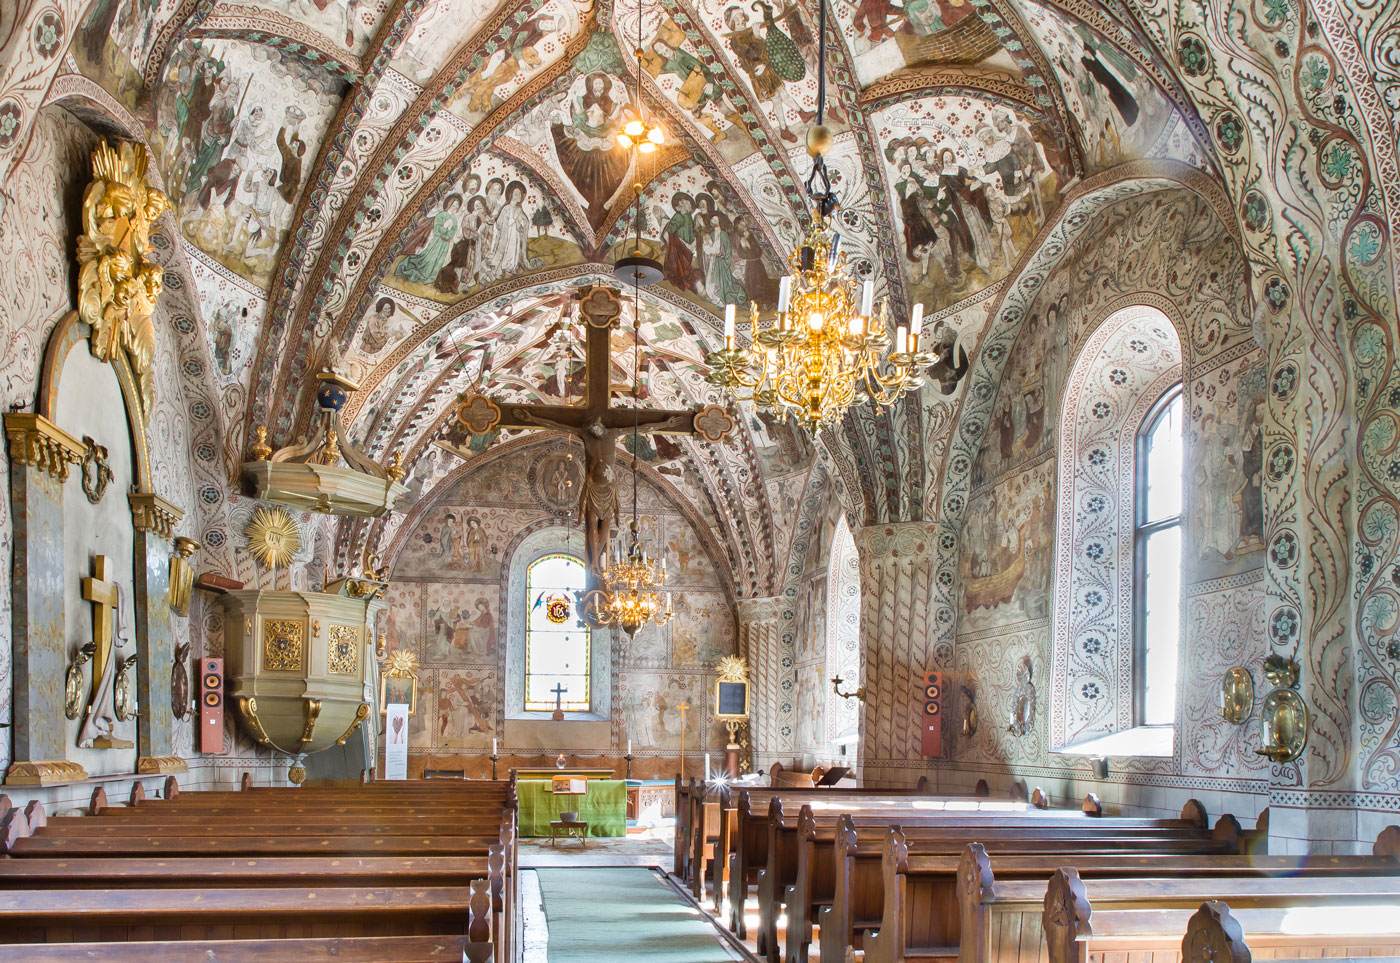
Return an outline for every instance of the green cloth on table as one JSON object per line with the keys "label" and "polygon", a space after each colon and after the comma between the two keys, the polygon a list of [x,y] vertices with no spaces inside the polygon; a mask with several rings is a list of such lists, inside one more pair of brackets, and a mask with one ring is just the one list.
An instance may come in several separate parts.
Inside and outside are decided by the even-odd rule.
{"label": "green cloth on table", "polygon": [[553,794],[551,780],[522,780],[517,783],[517,796],[519,803],[519,832],[521,837],[547,837],[551,835],[550,822],[559,819],[559,812],[577,810],[581,820],[588,822],[588,837],[618,837],[626,835],[626,786],[624,780],[606,780],[588,779],[586,795]]}
{"label": "green cloth on table", "polygon": [[547,963],[609,963],[624,958],[631,963],[732,963],[737,958],[720,943],[715,929],[693,906],[684,901],[651,870],[639,868],[541,868],[536,870],[548,926]]}

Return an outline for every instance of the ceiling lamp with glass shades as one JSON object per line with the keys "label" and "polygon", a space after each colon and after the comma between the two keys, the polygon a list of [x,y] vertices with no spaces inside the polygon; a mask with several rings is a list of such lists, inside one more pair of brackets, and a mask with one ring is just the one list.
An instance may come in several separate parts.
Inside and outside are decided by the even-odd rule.
{"label": "ceiling lamp with glass shades", "polygon": [[888,406],[906,393],[918,389],[932,374],[946,394],[967,369],[967,355],[954,347],[953,331],[945,327],[937,342],[926,342],[922,334],[923,305],[915,304],[908,323],[892,327],[887,298],[875,312],[873,282],[867,279],[859,286],[847,270],[847,260],[831,218],[839,205],[824,160],[833,143],[833,133],[823,124],[825,96],[826,0],[820,0],[818,89],[816,123],[807,133],[807,150],[814,163],[805,187],[814,204],[813,217],[799,245],[788,257],[790,273],[780,281],[776,320],[761,328],[757,304],[749,305],[750,346],[736,345],[736,305],[725,307],[724,348],[707,356],[710,383],[742,393],[739,400],[749,400],[780,415],[792,414],[812,432],[839,419],[851,405],[869,399]]}

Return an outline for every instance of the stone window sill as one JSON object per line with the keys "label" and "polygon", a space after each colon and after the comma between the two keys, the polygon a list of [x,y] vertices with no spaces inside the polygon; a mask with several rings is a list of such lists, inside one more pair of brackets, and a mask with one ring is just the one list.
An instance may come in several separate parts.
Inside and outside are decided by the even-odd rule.
{"label": "stone window sill", "polygon": [[1113,733],[1093,736],[1061,747],[1054,751],[1059,754],[1098,757],[1160,757],[1169,758],[1173,756],[1174,726],[1160,726],[1141,726]]}
{"label": "stone window sill", "polygon": [[[507,719],[513,721],[553,721],[553,710],[548,711],[517,711],[507,714]],[[599,721],[609,721],[608,717],[593,712],[565,710],[563,722],[584,721],[588,722]]]}

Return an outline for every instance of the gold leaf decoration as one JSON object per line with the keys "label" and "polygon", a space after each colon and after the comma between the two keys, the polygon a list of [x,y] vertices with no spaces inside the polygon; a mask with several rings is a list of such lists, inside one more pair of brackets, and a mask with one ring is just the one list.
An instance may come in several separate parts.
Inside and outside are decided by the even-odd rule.
{"label": "gold leaf decoration", "polygon": [[163,285],[163,268],[145,259],[151,250],[150,234],[156,219],[171,206],[163,193],[150,186],[147,176],[149,156],[144,147],[126,141],[113,146],[104,141],[92,152],[92,179],[82,204],[83,235],[78,239],[79,315],[91,328],[91,351],[99,360],[110,361],[119,352],[125,356],[139,383],[143,410],[148,413],[153,399],[152,363],[155,345],[154,308]]}
{"label": "gold leaf decoration", "polygon": [[245,531],[251,551],[256,561],[266,567],[274,569],[288,566],[302,546],[302,540],[299,528],[286,509],[258,507]]}

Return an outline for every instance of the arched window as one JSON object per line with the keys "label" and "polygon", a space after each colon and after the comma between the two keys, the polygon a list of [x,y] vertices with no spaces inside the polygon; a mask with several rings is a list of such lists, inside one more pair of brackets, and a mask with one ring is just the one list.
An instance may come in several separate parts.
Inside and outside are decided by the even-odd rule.
{"label": "arched window", "polygon": [[1145,305],[1126,308],[1106,318],[1085,339],[1066,379],[1059,425],[1055,581],[1052,614],[1054,651],[1049,670],[1049,743],[1052,750],[1095,755],[1166,756],[1172,755],[1181,595],[1180,586],[1183,419],[1181,346],[1172,322],[1157,309]]}
{"label": "arched window", "polygon": [[585,569],[580,559],[566,554],[550,554],[536,560],[528,566],[526,581],[527,617],[525,640],[525,711],[553,711],[557,706],[566,711],[590,711],[591,643],[590,630],[578,615],[576,601],[585,587]]}
{"label": "arched window", "polygon": [[1183,487],[1183,440],[1181,384],[1170,387],[1154,406],[1138,435],[1134,540],[1134,723],[1141,726],[1172,725],[1175,719],[1181,595],[1181,518]]}

